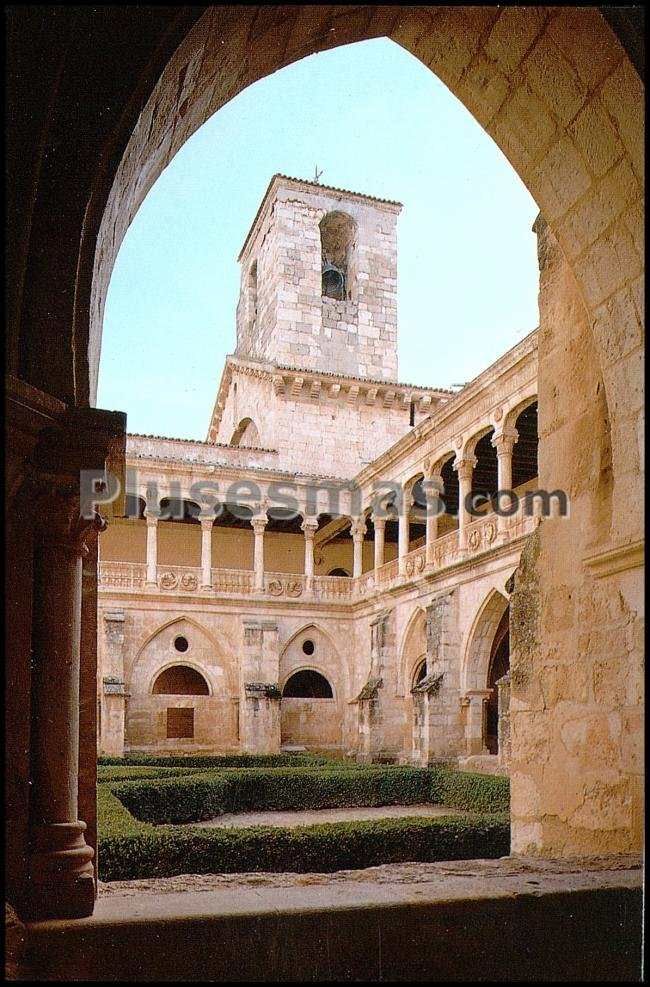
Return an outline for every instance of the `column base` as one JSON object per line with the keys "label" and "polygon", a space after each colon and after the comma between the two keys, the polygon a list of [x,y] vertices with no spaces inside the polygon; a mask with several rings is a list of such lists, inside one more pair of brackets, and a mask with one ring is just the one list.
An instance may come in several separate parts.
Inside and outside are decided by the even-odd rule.
{"label": "column base", "polygon": [[94,850],[85,843],[84,834],[86,823],[79,821],[74,823],[57,823],[36,827],[33,836],[33,846],[29,866],[29,881],[30,889],[28,907],[29,918],[33,920],[56,918],[80,918],[92,915],[95,899],[95,887],[93,863]]}

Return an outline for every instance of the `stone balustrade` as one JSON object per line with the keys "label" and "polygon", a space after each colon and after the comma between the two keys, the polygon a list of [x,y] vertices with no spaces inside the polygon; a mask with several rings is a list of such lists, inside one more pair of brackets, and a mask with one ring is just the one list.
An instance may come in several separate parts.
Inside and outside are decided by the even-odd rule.
{"label": "stone balustrade", "polygon": [[355,580],[345,576],[315,576],[313,582],[313,595],[318,599],[333,602],[339,600],[347,600],[351,599],[355,590],[358,592],[360,584],[366,585],[368,573]]}
{"label": "stone balustrade", "polygon": [[500,525],[498,516],[491,512],[466,524],[463,534],[465,545],[461,546],[460,531],[456,529],[436,539],[431,552],[431,561],[427,564],[427,546],[422,545],[401,558],[394,559],[356,577],[312,575],[282,572],[263,572],[263,586],[256,584],[254,570],[212,568],[209,587],[202,581],[203,571],[200,566],[156,566],[156,583],[147,583],[147,565],[143,563],[101,561],[99,569],[99,589],[104,592],[161,592],[178,594],[254,596],[287,600],[306,599],[319,602],[354,602],[385,591],[399,585],[405,585],[423,576],[446,568],[466,559],[516,541],[532,532],[538,523],[538,517],[525,515],[522,504],[517,512]]}
{"label": "stone balustrade", "polygon": [[104,589],[110,589],[141,590],[145,584],[146,576],[146,564],[142,563],[112,562],[102,562],[99,567],[99,576],[98,583],[100,591]]}

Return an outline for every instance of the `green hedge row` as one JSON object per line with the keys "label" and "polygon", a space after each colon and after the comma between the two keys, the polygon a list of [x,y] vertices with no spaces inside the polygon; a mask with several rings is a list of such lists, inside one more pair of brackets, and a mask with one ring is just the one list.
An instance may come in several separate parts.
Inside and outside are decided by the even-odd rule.
{"label": "green hedge row", "polygon": [[178,778],[144,779],[113,783],[111,790],[138,820],[155,823],[184,823],[204,820],[229,812],[313,809],[399,804],[408,805],[431,801],[432,773],[422,768],[371,767],[355,770],[314,769],[302,768],[226,770],[199,773]]}
{"label": "green hedge row", "polygon": [[104,837],[100,846],[99,871],[101,879],[108,881],[172,876],[191,873],[231,873],[256,871],[301,873],[308,872],[326,873],[408,861],[434,861],[500,857],[509,854],[509,823],[497,817],[467,820],[449,816],[434,819],[408,818],[326,824],[296,828],[256,827],[241,829],[207,829],[163,827],[153,832],[144,829],[137,833]]}
{"label": "green hedge row", "polygon": [[[216,755],[165,755],[142,753],[130,753],[120,757],[103,755],[98,758],[98,766],[163,767],[196,768],[200,769],[221,768],[267,768],[301,766],[325,766],[332,765],[340,767],[344,762],[323,756],[308,754],[238,754]],[[352,761],[350,766],[356,766]]]}
{"label": "green hedge row", "polygon": [[103,765],[99,765],[97,771],[97,779],[99,783],[115,782],[128,780],[155,779],[187,776],[202,773],[204,769],[199,768],[163,767],[144,766],[140,767]]}
{"label": "green hedge row", "polygon": [[510,808],[510,782],[508,777],[465,772],[449,769],[432,769],[431,801],[450,807],[480,813],[508,813]]}

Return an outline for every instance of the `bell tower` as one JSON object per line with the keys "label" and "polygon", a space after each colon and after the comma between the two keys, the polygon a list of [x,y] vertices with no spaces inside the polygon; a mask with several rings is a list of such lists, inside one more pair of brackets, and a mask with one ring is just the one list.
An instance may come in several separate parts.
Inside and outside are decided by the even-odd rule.
{"label": "bell tower", "polygon": [[397,381],[397,221],[401,204],[280,175],[273,176],[239,256],[241,284],[237,315],[237,356],[269,362],[276,365],[386,381]]}

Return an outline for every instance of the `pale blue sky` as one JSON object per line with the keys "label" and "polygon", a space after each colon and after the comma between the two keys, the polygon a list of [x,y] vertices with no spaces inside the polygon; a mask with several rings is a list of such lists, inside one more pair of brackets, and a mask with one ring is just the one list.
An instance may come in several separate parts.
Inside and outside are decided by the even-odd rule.
{"label": "pale blue sky", "polygon": [[108,292],[100,367],[98,406],[128,411],[128,431],[204,440],[225,355],[234,351],[239,272],[236,258],[271,176],[277,172],[312,179],[316,162],[326,184],[403,202],[398,231],[399,378],[406,383],[445,387],[468,381],[538,324],[536,242],[531,229],[538,207],[503,155],[463,106],[426,67],[394,43],[380,38],[308,57],[249,87],[217,113],[182,148],[148,194],[121,246]]}

